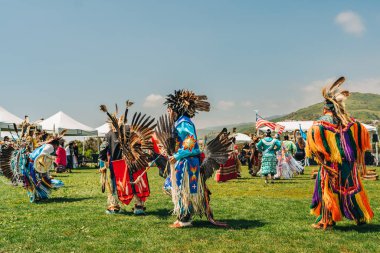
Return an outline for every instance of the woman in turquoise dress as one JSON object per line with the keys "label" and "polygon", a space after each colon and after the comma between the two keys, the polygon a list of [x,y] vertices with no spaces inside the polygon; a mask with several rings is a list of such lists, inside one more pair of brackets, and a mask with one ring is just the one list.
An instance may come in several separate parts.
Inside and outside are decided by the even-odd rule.
{"label": "woman in turquoise dress", "polygon": [[277,171],[276,170],[277,161],[276,152],[280,150],[281,148],[281,142],[278,140],[271,137],[271,130],[267,129],[266,137],[260,140],[260,141],[256,146],[258,150],[262,152],[261,174],[265,177],[265,183],[268,183],[268,178],[270,174],[272,182],[273,184],[274,182],[274,175],[275,175]]}

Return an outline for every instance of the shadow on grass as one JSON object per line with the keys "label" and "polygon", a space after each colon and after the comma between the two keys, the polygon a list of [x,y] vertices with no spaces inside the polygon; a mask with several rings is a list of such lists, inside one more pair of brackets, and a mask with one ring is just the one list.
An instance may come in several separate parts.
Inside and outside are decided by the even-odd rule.
{"label": "shadow on grass", "polygon": [[295,180],[306,181],[315,181],[315,179],[311,179],[310,177],[298,177],[294,178]]}
{"label": "shadow on grass", "polygon": [[62,197],[54,198],[55,197],[39,201],[38,204],[58,203],[68,203],[79,202],[87,200],[93,199],[92,197],[76,198],[66,198]]}
{"label": "shadow on grass", "polygon": [[52,176],[51,174],[52,178],[59,178],[57,177],[62,178],[66,178],[71,176],[68,174],[52,174]]}
{"label": "shadow on grass", "polygon": [[352,224],[354,225],[346,226],[339,226],[339,225],[334,227],[334,230],[339,231],[347,232],[348,231],[355,231],[359,233],[367,233],[380,232],[380,224],[368,224],[359,226]]}
{"label": "shadow on grass", "polygon": [[[166,209],[149,210],[149,208],[147,208],[146,212],[145,210],[145,215],[141,215],[144,217],[149,216],[154,216],[158,217],[162,219],[165,219],[172,216],[171,214],[172,210]],[[135,216],[132,210],[132,207],[128,208],[124,208],[123,212],[121,213],[120,214],[120,215],[131,216]]]}
{"label": "shadow on grass", "polygon": [[238,219],[234,220],[232,219],[229,219],[225,220],[220,220],[220,222],[227,223],[228,227],[227,228],[214,226],[208,221],[204,220],[198,221],[194,221],[193,225],[200,228],[203,227],[207,228],[220,229],[244,230],[247,229],[264,227],[266,224],[265,222],[258,220],[248,220]]}
{"label": "shadow on grass", "polygon": [[153,211],[149,211],[148,209],[147,214],[149,216],[155,216],[161,218],[165,218],[165,219],[172,216],[172,210],[168,209],[164,209],[166,208],[162,209],[158,209]]}
{"label": "shadow on grass", "polygon": [[280,181],[276,181],[275,180],[274,185],[279,184],[297,184],[301,183],[296,181],[290,180],[282,180]]}
{"label": "shadow on grass", "polygon": [[[259,180],[262,178],[258,177],[242,177],[244,178],[240,178],[233,180],[235,181],[230,181],[233,182],[242,182],[255,180]],[[219,182],[222,183],[229,183],[229,181],[225,182]]]}

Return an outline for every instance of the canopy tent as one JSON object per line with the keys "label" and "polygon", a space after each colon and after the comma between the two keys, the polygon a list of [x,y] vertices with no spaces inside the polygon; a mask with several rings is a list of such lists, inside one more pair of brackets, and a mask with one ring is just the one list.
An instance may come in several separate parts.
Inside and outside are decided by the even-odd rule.
{"label": "canopy tent", "polygon": [[[313,124],[313,121],[286,121],[284,122],[278,122],[276,123],[285,127],[285,128],[283,132],[292,132],[296,130],[299,130],[300,128],[301,127],[303,131],[307,131]],[[265,131],[270,128],[266,127],[263,127],[259,129],[262,131]]]}
{"label": "canopy tent", "polygon": [[366,128],[369,132],[376,132],[377,130],[377,128],[373,126],[362,123]]}
{"label": "canopy tent", "polygon": [[58,133],[65,129],[67,129],[65,136],[94,136],[98,135],[96,130],[77,121],[61,111],[59,111],[59,112],[48,118],[44,120],[39,123],[41,125],[42,129],[48,131]]}
{"label": "canopy tent", "polygon": [[103,137],[110,131],[110,128],[109,123],[106,123],[97,128],[96,129],[98,132],[98,136]]}
{"label": "canopy tent", "polygon": [[14,129],[13,124],[21,124],[23,120],[20,118],[7,111],[7,110],[0,106],[0,130],[3,131],[8,131],[9,129],[13,130]]}
{"label": "canopy tent", "polygon": [[250,142],[252,141],[251,137],[245,134],[239,133],[238,132],[235,136],[236,142]]}
{"label": "canopy tent", "polygon": [[[295,130],[299,130],[301,126],[302,131],[306,131],[312,126],[314,121],[286,121],[282,122],[277,122],[277,124],[279,124],[283,126],[285,126],[285,128],[284,132],[294,132]],[[376,131],[376,127],[371,126],[366,124],[363,124],[369,132],[370,131]],[[267,127],[263,127],[259,129],[262,131],[265,131],[269,128]]]}

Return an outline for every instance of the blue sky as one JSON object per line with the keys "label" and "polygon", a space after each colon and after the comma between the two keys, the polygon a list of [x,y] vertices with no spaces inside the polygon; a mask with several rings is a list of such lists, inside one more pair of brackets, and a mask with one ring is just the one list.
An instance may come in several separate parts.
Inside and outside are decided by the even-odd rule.
{"label": "blue sky", "polygon": [[95,128],[104,122],[105,116],[97,109],[100,103],[111,105],[130,99],[136,102],[135,110],[143,111],[156,116],[164,112],[164,107],[160,105],[163,96],[178,88],[186,88],[208,95],[212,106],[212,112],[200,114],[196,121],[200,127],[254,121],[254,109],[259,109],[261,116],[267,116],[287,113],[321,100],[320,91],[321,86],[341,75],[346,76],[348,89],[380,93],[380,1],[374,1],[222,1],[179,1],[49,0],[22,1],[16,0],[0,0],[0,105],[19,116],[27,114],[33,119],[49,116],[60,110]]}

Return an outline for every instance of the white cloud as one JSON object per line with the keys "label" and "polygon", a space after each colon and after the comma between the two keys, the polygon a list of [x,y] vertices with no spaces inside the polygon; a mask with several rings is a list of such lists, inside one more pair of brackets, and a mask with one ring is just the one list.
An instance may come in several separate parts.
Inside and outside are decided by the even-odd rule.
{"label": "white cloud", "polygon": [[346,87],[344,87],[350,91],[366,93],[373,93],[380,94],[380,78],[368,78],[368,79],[348,81]]}
{"label": "white cloud", "polygon": [[335,23],[339,25],[346,33],[351,34],[357,36],[361,36],[365,30],[365,27],[361,18],[359,15],[352,11],[346,11],[338,14],[335,19]]}
{"label": "white cloud", "polygon": [[302,90],[301,99],[297,102],[299,103],[299,107],[311,105],[323,101],[322,96],[322,88],[327,85],[332,83],[338,78],[332,77],[322,80],[316,80],[302,87],[301,92]]}
{"label": "white cloud", "polygon": [[[309,84],[305,86],[301,89],[301,99],[298,100],[298,108],[302,108],[304,106],[308,106],[323,101],[322,94],[322,89],[324,86],[332,84],[338,77],[333,77],[323,80],[319,80],[313,81]],[[355,80],[347,80],[341,87],[350,91],[350,92],[373,93],[380,94],[380,78],[367,78],[369,79]]]}
{"label": "white cloud", "polygon": [[153,108],[162,106],[162,105],[164,102],[164,97],[158,94],[150,94],[150,95],[146,97],[144,102],[143,105],[144,108]]}
{"label": "white cloud", "polygon": [[218,108],[222,110],[228,110],[234,107],[235,107],[235,102],[231,101],[227,101],[221,100],[223,101],[219,101],[217,105]]}

